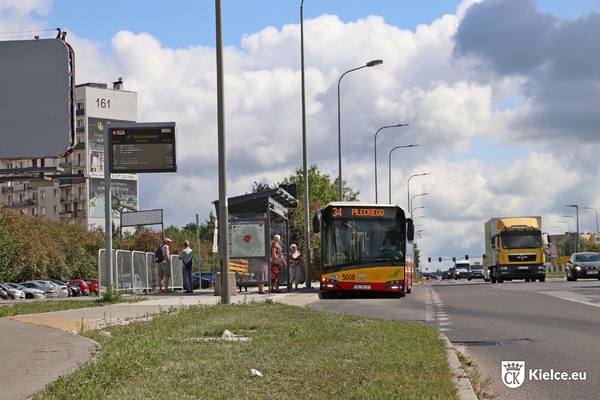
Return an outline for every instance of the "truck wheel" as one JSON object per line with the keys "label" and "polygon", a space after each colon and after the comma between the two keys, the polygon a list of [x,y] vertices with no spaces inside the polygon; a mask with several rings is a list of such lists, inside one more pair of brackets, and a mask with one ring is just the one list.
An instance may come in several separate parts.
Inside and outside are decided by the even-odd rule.
{"label": "truck wheel", "polygon": [[572,281],[575,281],[573,282],[577,281],[577,278],[574,274],[572,277]]}
{"label": "truck wheel", "polygon": [[524,281],[526,282],[530,282],[531,279],[530,278],[526,278]]}
{"label": "truck wheel", "polygon": [[471,281],[473,279],[470,277],[469,276],[468,281]]}
{"label": "truck wheel", "polygon": [[404,298],[406,296],[406,292],[401,292],[399,295],[400,298]]}
{"label": "truck wheel", "polygon": [[539,282],[541,283],[545,282],[545,277],[541,277],[540,279],[539,277]]}
{"label": "truck wheel", "polygon": [[566,275],[566,279],[567,281],[571,281],[572,279],[568,274],[568,272]]}
{"label": "truck wheel", "polygon": [[496,278],[493,276],[491,276],[491,283],[494,284],[496,283]]}
{"label": "truck wheel", "polygon": [[504,283],[504,280],[502,279],[498,279],[498,283]]}

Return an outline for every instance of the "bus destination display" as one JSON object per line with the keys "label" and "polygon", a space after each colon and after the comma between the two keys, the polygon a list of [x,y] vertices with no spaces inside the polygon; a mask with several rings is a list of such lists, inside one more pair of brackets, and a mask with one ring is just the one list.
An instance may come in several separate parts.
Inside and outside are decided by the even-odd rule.
{"label": "bus destination display", "polygon": [[169,123],[154,124],[148,123],[142,123],[129,126],[122,126],[110,127],[111,149],[111,173],[138,173],[161,172],[177,172],[175,148],[175,123]]}
{"label": "bus destination display", "polygon": [[392,208],[376,207],[365,207],[343,206],[335,206],[331,208],[331,217],[336,218],[358,218],[362,217],[369,218],[394,218],[396,214],[396,210]]}

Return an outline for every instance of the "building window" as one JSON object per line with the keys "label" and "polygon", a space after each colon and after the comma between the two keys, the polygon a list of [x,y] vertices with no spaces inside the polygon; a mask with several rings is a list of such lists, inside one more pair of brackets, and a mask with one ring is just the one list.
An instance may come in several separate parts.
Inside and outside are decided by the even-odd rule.
{"label": "building window", "polygon": [[36,214],[36,210],[37,209],[33,208],[31,210],[31,216],[35,216]]}
{"label": "building window", "polygon": [[76,105],[76,109],[79,110],[84,110],[84,102],[77,102]]}
{"label": "building window", "polygon": [[84,127],[84,120],[82,117],[81,119],[77,119],[76,122],[76,126],[77,128],[81,128]]}
{"label": "building window", "polygon": [[47,191],[43,190],[41,192],[41,198],[44,199],[46,198],[46,192]]}
{"label": "building window", "polygon": [[56,206],[54,206],[54,214],[58,214],[58,207]]}
{"label": "building window", "polygon": [[41,215],[44,216],[46,215],[46,212],[45,207],[41,207],[40,210]]}
{"label": "building window", "polygon": [[58,197],[58,189],[54,189],[54,197]]}

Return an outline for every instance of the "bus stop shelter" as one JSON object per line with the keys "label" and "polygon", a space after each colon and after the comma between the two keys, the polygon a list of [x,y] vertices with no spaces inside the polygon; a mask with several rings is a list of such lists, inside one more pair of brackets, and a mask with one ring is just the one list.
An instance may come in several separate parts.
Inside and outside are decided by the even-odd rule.
{"label": "bus stop shelter", "polygon": [[[227,198],[229,218],[228,224],[229,244],[230,272],[235,272],[236,284],[240,290],[260,284],[270,285],[270,247],[272,239],[276,234],[281,236],[280,245],[285,256],[289,258],[289,209],[296,208],[298,203],[297,199],[283,187]],[[279,282],[289,286],[289,272],[287,268],[283,268],[280,273]],[[219,200],[213,202],[219,223],[223,223],[219,217]],[[288,187],[289,191],[295,192],[295,186]]]}

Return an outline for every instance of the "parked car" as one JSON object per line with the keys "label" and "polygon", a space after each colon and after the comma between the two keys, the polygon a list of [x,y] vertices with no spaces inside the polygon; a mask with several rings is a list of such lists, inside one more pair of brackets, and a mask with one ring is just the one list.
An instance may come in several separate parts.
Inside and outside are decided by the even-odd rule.
{"label": "parked car", "polygon": [[192,275],[192,282],[195,290],[196,289],[200,288],[205,289],[215,285],[214,284],[216,279],[216,273],[209,271],[202,271],[202,282],[200,286],[200,272],[194,272]]}
{"label": "parked car", "polygon": [[57,283],[60,281],[49,280],[48,282],[53,285],[57,288],[58,297],[60,298],[69,297],[71,296],[71,292],[66,284],[62,283]]}
{"label": "parked car", "polygon": [[47,298],[54,298],[58,297],[58,292],[56,286],[52,285],[49,281],[38,280],[36,281],[32,281],[22,282],[19,284],[29,288],[37,289],[41,290],[45,292]]}
{"label": "parked car", "polygon": [[4,300],[8,300],[9,296],[8,297],[8,293],[7,293],[1,289],[0,290],[0,299]]}
{"label": "parked car", "polygon": [[95,293],[95,295],[99,295],[99,290],[98,279],[94,278],[80,278],[89,286],[90,290],[90,293]]}
{"label": "parked car", "polygon": [[11,299],[16,300],[21,299],[25,299],[25,295],[24,292],[18,289],[12,287],[6,284],[1,284],[0,286],[2,290],[6,292]]}
{"label": "parked car", "polygon": [[53,279],[49,281],[55,284],[62,290],[64,290],[63,287],[66,287],[68,295],[67,297],[76,297],[81,296],[81,291],[79,287],[74,285],[71,285],[65,282]]}
{"label": "parked car", "polygon": [[4,284],[7,285],[13,288],[23,291],[26,299],[44,299],[46,296],[44,291],[37,289],[29,288],[19,284],[15,283],[8,283]]}
{"label": "parked car", "polygon": [[484,266],[482,265],[475,264],[470,267],[471,271],[471,275],[472,279],[484,279]]}
{"label": "parked car", "polygon": [[579,278],[596,278],[600,280],[600,254],[593,252],[581,252],[579,253],[573,253],[566,265],[566,277],[567,281],[575,281]]}
{"label": "parked car", "polygon": [[74,279],[70,280],[66,280],[65,282],[70,285],[79,287],[83,296],[88,296],[90,293],[90,286],[82,279]]}

